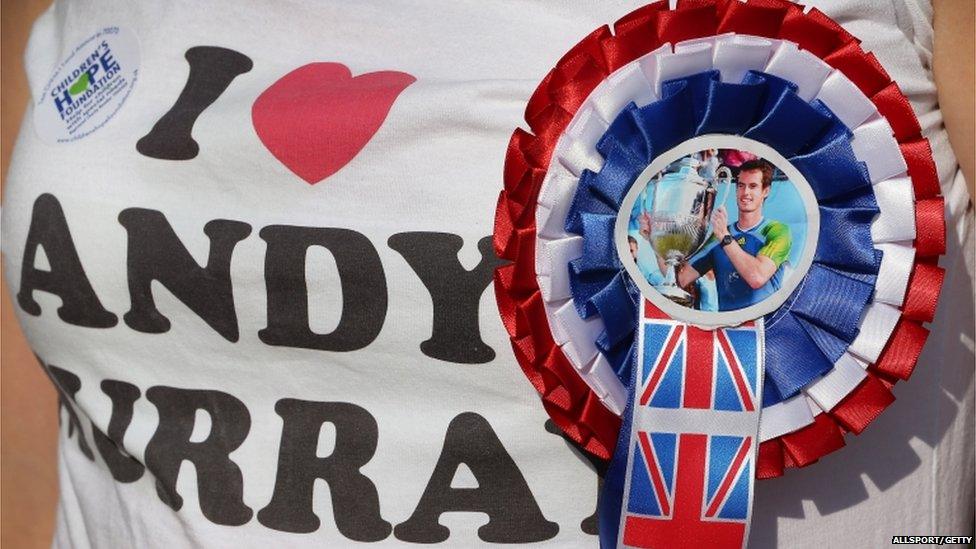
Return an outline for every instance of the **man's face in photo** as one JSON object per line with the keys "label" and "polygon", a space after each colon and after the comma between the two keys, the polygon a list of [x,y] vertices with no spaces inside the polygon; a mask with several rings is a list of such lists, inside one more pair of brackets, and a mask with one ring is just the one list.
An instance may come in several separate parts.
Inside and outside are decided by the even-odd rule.
{"label": "man's face in photo", "polygon": [[757,210],[761,210],[763,202],[770,192],[770,188],[762,186],[762,171],[758,170],[750,170],[739,173],[736,189],[737,206],[740,212],[749,212]]}

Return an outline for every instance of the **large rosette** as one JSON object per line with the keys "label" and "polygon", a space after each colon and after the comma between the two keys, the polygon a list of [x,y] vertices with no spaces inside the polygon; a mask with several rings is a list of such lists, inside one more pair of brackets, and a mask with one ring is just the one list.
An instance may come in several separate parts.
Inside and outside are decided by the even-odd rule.
{"label": "large rosette", "polygon": [[783,305],[766,317],[765,372],[758,478],[782,475],[783,466],[803,466],[844,445],[844,432],[860,433],[892,400],[891,385],[910,376],[928,332],[921,324],[932,320],[944,271],[935,264],[945,245],[943,208],[931,153],[908,102],[871,54],[863,52],[856,39],[818,11],[778,0],[680,2],[672,11],[666,2],[653,3],[586,37],[556,65],[530,100],[525,114],[531,133],[517,129],[510,144],[496,218],[495,244],[498,255],[513,261],[496,272],[496,296],[518,360],[558,426],[595,456],[608,459],[616,442],[632,367],[639,292],[625,273],[613,243],[613,227],[624,196],[636,178],[657,156],[686,140],[705,134],[740,135],[772,147],[802,173],[817,197],[820,225],[813,265]]}

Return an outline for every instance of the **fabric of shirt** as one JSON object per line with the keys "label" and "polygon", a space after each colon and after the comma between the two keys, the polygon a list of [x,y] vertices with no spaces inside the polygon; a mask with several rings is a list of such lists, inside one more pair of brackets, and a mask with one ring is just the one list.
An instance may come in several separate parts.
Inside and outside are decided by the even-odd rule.
{"label": "fabric of shirt", "polygon": [[[56,547],[387,547],[423,543],[459,548],[511,543],[532,547],[593,547],[598,474],[587,459],[550,428],[538,396],[518,366],[495,303],[490,272],[498,265],[489,243],[509,138],[522,121],[527,99],[550,69],[580,38],[640,6],[627,1],[276,2],[267,1],[145,2],[58,0],[35,24],[24,60],[34,101],[73,50],[102,28],[131,30],[139,44],[138,78],[127,100],[104,126],[77,141],[56,144],[40,138],[29,109],[14,151],[3,207],[3,254],[22,330],[62,394]],[[887,547],[893,535],[968,534],[973,525],[973,214],[943,126],[931,70],[932,8],[919,0],[811,0],[872,50],[911,101],[935,155],[948,215],[947,275],[937,318],[912,380],[893,389],[898,400],[862,434],[818,463],[757,484],[749,547]],[[216,57],[237,76],[206,70]]]}
{"label": "fabric of shirt", "polygon": [[789,257],[791,242],[789,227],[780,222],[763,218],[757,225],[743,231],[736,222],[728,226],[729,234],[742,250],[754,257],[764,256],[772,260],[776,269],[768,281],[758,288],[753,289],[741,275],[718,240],[713,236],[697,254],[690,259],[689,263],[700,275],[714,270],[719,311],[728,311],[740,309],[761,302],[781,288],[783,280],[784,263]]}

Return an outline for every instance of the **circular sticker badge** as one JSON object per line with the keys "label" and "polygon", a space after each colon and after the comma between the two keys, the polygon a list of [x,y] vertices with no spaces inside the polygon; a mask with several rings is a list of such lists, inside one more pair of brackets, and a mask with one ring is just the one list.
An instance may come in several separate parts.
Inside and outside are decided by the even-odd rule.
{"label": "circular sticker badge", "polygon": [[41,92],[34,96],[34,125],[39,136],[49,143],[65,143],[83,138],[106,124],[122,107],[134,87],[138,77],[139,61],[139,49],[137,37],[130,31],[117,27],[108,27],[101,30],[78,45],[58,67]]}

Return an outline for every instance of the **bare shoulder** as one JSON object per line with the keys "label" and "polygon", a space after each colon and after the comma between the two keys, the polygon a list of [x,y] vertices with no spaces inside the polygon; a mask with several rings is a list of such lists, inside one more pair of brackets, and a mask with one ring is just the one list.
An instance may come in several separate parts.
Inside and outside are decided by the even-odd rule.
{"label": "bare shoulder", "polygon": [[940,106],[951,144],[967,181],[971,199],[974,195],[974,183],[976,179],[976,140],[974,136],[974,104],[976,97],[976,57],[974,53],[974,30],[976,18],[976,4],[970,0],[934,0],[934,55],[933,66]]}

